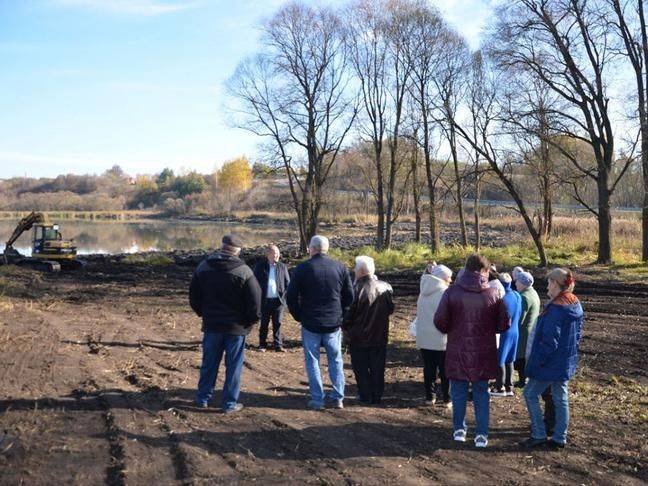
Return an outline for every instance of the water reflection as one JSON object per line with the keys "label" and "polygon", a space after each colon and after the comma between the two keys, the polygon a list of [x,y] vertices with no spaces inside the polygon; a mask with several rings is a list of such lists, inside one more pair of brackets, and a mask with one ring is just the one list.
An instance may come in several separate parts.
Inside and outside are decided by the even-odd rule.
{"label": "water reflection", "polygon": [[[217,247],[223,235],[230,232],[236,233],[244,238],[247,246],[255,246],[278,240],[297,238],[297,234],[293,228],[283,225],[270,225],[182,221],[99,222],[95,221],[62,220],[57,222],[60,226],[60,231],[65,239],[73,238],[78,248],[78,254],[105,253],[109,254],[124,253],[133,253],[147,251],[160,251],[205,249]],[[0,220],[0,251],[4,250],[4,244],[16,226],[17,221]],[[19,238],[14,247],[23,254],[31,255],[31,230]]]}

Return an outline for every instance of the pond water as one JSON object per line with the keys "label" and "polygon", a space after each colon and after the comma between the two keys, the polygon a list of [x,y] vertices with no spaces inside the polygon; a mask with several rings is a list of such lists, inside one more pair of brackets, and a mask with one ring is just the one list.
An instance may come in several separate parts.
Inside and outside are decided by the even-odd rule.
{"label": "pond water", "polygon": [[[280,240],[293,239],[299,237],[295,229],[285,225],[248,224],[213,222],[170,220],[131,221],[106,222],[70,220],[51,221],[57,224],[64,239],[74,239],[78,254],[106,253],[111,254],[156,251],[186,250],[214,248],[219,246],[222,236],[228,233],[235,233],[244,238],[247,246],[256,246]],[[17,224],[17,220],[0,220],[0,253],[4,250],[5,244]],[[13,246],[27,257],[31,254],[32,229],[22,235]]]}

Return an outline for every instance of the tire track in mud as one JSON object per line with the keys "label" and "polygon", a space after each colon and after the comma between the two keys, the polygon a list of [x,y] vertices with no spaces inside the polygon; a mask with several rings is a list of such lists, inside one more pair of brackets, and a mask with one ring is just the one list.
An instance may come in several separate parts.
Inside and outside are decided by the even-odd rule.
{"label": "tire track in mud", "polygon": [[[348,484],[355,484],[354,480],[346,471],[347,467],[339,463],[339,459],[329,458],[316,461],[311,458],[319,452],[321,445],[317,439],[311,438],[311,434],[303,434],[300,429],[285,421],[280,419],[275,411],[270,411],[263,415],[257,413],[250,417],[258,433],[292,430],[300,438],[296,448],[279,441],[271,445],[281,456],[303,461],[304,477],[319,477],[324,482],[329,481],[322,476],[321,466],[325,464],[337,477],[336,481],[342,480]],[[252,451],[239,443],[244,460],[228,457],[232,452],[221,451],[232,451],[232,446],[219,440],[212,434],[208,439],[209,451],[220,456],[224,461],[241,480],[253,480],[258,474],[252,474],[245,470],[252,465],[246,462],[249,457],[257,469],[263,466],[263,461],[258,462]],[[189,470],[187,454],[183,454],[181,442],[172,430],[169,421],[164,418],[160,426],[170,435],[170,439],[175,444],[173,453],[176,460],[177,479],[188,479],[185,473]],[[200,419],[196,424],[195,416],[170,408],[171,416],[194,434],[204,432],[209,435],[212,430],[204,430]],[[133,377],[137,375],[130,374],[123,377],[131,384],[144,392],[151,389]],[[150,365],[164,369],[169,369],[147,354],[140,355],[148,359]],[[162,408],[167,408],[173,398],[166,392],[158,388],[158,391],[164,395]],[[154,370],[146,364],[139,362],[140,371],[146,370],[148,375],[155,374]],[[277,383],[266,377],[265,382],[276,387]],[[286,394],[286,400],[294,399],[295,395]],[[344,417],[336,420],[339,425],[344,424]],[[247,368],[256,371],[260,371],[248,363]],[[408,452],[403,448],[403,454]]]}

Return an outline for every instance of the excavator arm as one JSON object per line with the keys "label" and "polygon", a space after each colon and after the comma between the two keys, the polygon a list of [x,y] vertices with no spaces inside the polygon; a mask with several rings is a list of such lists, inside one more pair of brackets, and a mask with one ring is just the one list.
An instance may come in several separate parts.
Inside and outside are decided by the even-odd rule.
{"label": "excavator arm", "polygon": [[18,224],[10,237],[7,241],[5,245],[5,253],[12,247],[13,243],[26,231],[30,230],[34,224],[43,223],[47,220],[44,214],[39,212],[34,212],[32,211],[29,215],[23,218]]}

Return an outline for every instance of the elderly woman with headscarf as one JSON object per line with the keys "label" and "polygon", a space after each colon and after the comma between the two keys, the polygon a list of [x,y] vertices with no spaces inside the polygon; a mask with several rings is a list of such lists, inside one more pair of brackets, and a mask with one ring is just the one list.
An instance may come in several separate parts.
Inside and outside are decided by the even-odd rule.
{"label": "elderly woman with headscarf", "polygon": [[[427,268],[420,281],[420,291],[417,302],[416,333],[416,344],[420,351],[423,363],[425,399],[427,404],[434,404],[439,393],[447,408],[451,405],[448,380],[445,371],[445,356],[447,336],[439,331],[434,324],[434,317],[441,298],[451,282],[452,272],[447,266],[432,264]],[[436,385],[437,378],[440,379],[441,386],[439,391]]]}
{"label": "elderly woman with headscarf", "polygon": [[[547,274],[548,284],[548,294],[551,300],[545,307],[539,318],[532,334],[531,347],[526,366],[526,373],[529,379],[524,389],[524,395],[531,422],[531,437],[522,444],[526,447],[535,447],[546,444],[555,448],[564,448],[566,444],[569,414],[568,383],[576,371],[579,345],[582,334],[583,318],[583,309],[578,299],[573,293],[575,281],[571,271],[559,268],[555,268]],[[547,434],[538,397],[549,387],[551,387],[555,412],[555,427],[551,439],[547,441]]]}
{"label": "elderly woman with headscarf", "polygon": [[516,283],[516,289],[520,294],[522,301],[522,308],[518,326],[519,332],[518,342],[514,367],[518,374],[518,381],[515,386],[522,388],[526,382],[525,368],[526,364],[526,357],[531,348],[527,344],[529,335],[533,330],[536,324],[537,319],[541,309],[541,301],[534,287],[534,279],[531,273],[524,271],[518,273],[515,279]]}
{"label": "elderly woman with headscarf", "polygon": [[352,366],[358,389],[358,397],[360,402],[367,404],[380,404],[384,388],[384,380],[386,356],[386,347],[388,342],[389,328],[389,317],[394,311],[391,286],[387,283],[379,280],[375,275],[375,267],[374,260],[367,256],[357,256],[355,262],[355,298],[344,320],[343,329],[348,339]]}

